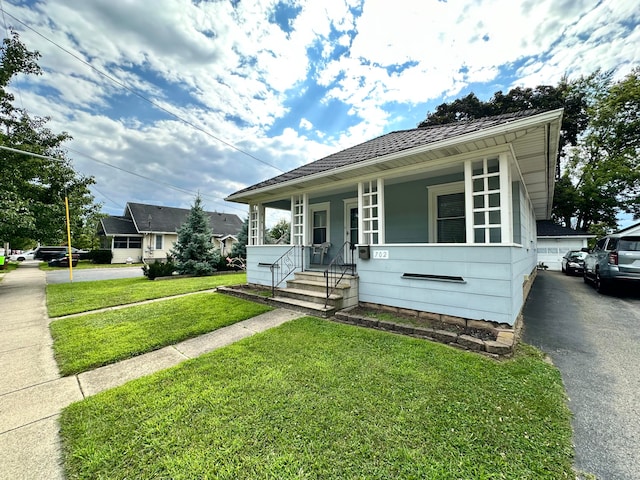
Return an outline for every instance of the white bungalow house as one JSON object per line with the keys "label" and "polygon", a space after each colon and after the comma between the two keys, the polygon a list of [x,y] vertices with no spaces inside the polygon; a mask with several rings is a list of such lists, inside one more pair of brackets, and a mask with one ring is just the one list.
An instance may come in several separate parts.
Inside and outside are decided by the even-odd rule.
{"label": "white bungalow house", "polygon": [[[130,259],[135,262],[144,262],[164,261],[167,257],[177,240],[177,231],[185,222],[190,211],[186,209],[128,202],[122,216],[110,216],[102,219],[98,229],[98,234],[101,238],[101,248],[110,249],[113,255],[112,263],[125,263]],[[243,222],[237,215],[233,214],[214,212],[206,212],[210,219],[210,225],[213,233],[212,242],[224,257],[229,254],[242,228]]]}
{"label": "white bungalow house", "polygon": [[[231,194],[226,200],[249,205],[249,240],[247,248],[247,283],[272,287],[278,296],[327,283],[325,306],[337,297],[336,309],[361,303],[395,307],[466,319],[488,321],[515,326],[537,266],[536,220],[550,219],[562,110],[521,112],[444,125],[393,132],[339,152]],[[291,245],[268,245],[264,243],[265,207],[290,211]],[[345,282],[352,286],[348,294],[342,286]],[[317,270],[316,279],[305,275]]]}

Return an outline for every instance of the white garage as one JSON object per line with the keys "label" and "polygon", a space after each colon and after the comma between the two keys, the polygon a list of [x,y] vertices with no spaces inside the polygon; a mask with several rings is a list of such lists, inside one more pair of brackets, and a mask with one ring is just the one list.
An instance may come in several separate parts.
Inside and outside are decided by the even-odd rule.
{"label": "white garage", "polygon": [[551,221],[537,221],[537,242],[538,264],[542,263],[547,266],[549,270],[561,271],[561,261],[563,256],[570,250],[579,250],[588,246],[588,239],[596,236],[583,231],[577,231],[570,228],[555,224]]}

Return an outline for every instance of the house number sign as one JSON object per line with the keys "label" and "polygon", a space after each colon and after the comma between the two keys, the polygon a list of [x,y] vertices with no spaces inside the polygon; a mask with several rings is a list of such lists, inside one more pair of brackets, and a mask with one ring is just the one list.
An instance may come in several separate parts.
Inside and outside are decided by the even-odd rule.
{"label": "house number sign", "polygon": [[388,259],[389,257],[389,251],[387,250],[373,250],[373,259]]}

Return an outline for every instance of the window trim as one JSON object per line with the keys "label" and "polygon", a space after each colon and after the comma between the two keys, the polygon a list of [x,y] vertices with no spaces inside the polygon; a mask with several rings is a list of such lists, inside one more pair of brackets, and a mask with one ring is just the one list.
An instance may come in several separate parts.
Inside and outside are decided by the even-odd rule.
{"label": "window trim", "polygon": [[[164,248],[164,235],[162,234],[155,234],[154,237],[154,250],[163,250]],[[160,240],[160,246],[158,246],[158,240]]]}
{"label": "window trim", "polygon": [[[465,193],[465,181],[459,181],[445,184],[433,185],[427,187],[428,193],[429,237],[429,243],[437,243],[437,205],[438,197],[445,195]],[[467,220],[467,213],[465,207],[465,227]],[[468,243],[468,237],[465,243],[457,243],[454,245],[459,245]],[[465,205],[466,203],[466,194],[465,196]]]}

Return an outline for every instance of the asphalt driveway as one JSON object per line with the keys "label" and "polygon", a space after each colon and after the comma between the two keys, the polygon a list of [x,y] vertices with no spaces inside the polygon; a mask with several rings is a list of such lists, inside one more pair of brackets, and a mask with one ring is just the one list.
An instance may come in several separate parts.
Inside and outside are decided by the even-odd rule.
{"label": "asphalt driveway", "polygon": [[549,355],[561,372],[569,400],[569,407],[573,414],[573,425],[576,454],[576,469],[596,475],[598,479],[610,480],[640,478],[640,322],[640,290],[637,286],[615,295],[600,295],[580,277],[567,277],[560,272],[539,272],[524,310],[524,341],[539,348]]}

